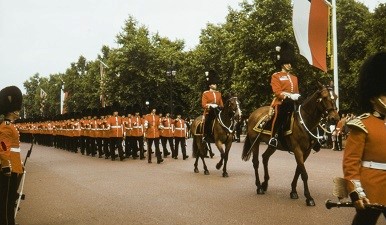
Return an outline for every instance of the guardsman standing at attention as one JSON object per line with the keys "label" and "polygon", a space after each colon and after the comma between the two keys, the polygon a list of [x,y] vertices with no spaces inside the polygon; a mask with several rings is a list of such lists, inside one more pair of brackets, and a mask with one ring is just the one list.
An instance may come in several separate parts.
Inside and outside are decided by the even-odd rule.
{"label": "guardsman standing at attention", "polygon": [[210,138],[212,135],[212,125],[216,115],[214,110],[218,108],[218,107],[223,108],[223,103],[222,96],[221,92],[217,91],[217,84],[219,83],[219,79],[218,74],[214,70],[210,70],[210,71],[205,73],[209,90],[203,92],[202,97],[201,103],[204,110],[203,116],[204,122],[204,127],[203,140],[209,143],[211,142]]}
{"label": "guardsman standing at attention", "polygon": [[117,104],[116,104],[114,105],[113,106],[113,114],[112,116],[108,118],[108,126],[110,130],[110,154],[112,161],[115,161],[115,149],[117,146],[118,150],[118,153],[121,161],[125,160],[124,159],[124,156],[122,144],[123,138],[123,123],[122,119],[118,114],[119,109]]}
{"label": "guardsman standing at attention", "polygon": [[147,140],[147,144],[148,150],[147,148],[148,159],[148,163],[152,163],[151,156],[151,147],[154,142],[155,148],[155,152],[157,159],[157,163],[159,164],[163,162],[164,161],[162,158],[159,146],[160,137],[160,133],[159,129],[162,129],[161,121],[160,117],[156,114],[156,110],[157,109],[153,108],[150,114],[145,115],[144,120],[145,120],[144,125],[145,131],[145,135]]}
{"label": "guardsman standing at attention", "polygon": [[171,153],[173,153],[172,157],[175,159],[178,159],[178,153],[179,145],[181,145],[181,149],[183,157],[183,160],[187,159],[189,157],[186,153],[186,140],[188,136],[186,123],[185,122],[181,117],[182,111],[182,109],[178,108],[177,107],[176,112],[177,117],[174,121],[174,130],[175,146],[175,150]]}
{"label": "guardsman standing at attention", "polygon": [[19,133],[15,126],[14,121],[19,119],[22,102],[22,94],[19,88],[15,86],[10,86],[0,90],[0,115],[4,115],[4,119],[0,124],[0,158],[1,162],[0,183],[0,224],[5,225],[15,225],[15,207],[17,198],[18,178],[23,172],[23,168],[20,153],[20,142]]}
{"label": "guardsman standing at attention", "polygon": [[134,152],[134,146],[133,142],[134,142],[132,133],[133,131],[132,117],[132,113],[130,112],[131,108],[127,108],[126,110],[127,116],[128,117],[124,118],[125,136],[125,154],[126,158],[129,158],[131,155],[135,160],[138,156],[139,155],[135,155]]}
{"label": "guardsman standing at attention", "polygon": [[347,139],[343,159],[343,172],[347,185],[346,189],[356,210],[352,225],[376,225],[381,214],[383,214],[383,221],[385,221],[386,215],[386,209],[383,210],[365,206],[365,204],[377,204],[386,205],[386,103],[386,52],[380,52],[367,59],[361,68],[358,82],[359,108],[363,114],[347,123],[350,129],[350,133]]}

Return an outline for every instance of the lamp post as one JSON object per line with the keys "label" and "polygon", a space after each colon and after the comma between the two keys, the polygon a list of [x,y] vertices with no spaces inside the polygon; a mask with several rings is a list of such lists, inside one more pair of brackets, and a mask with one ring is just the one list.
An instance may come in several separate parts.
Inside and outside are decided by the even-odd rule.
{"label": "lamp post", "polygon": [[145,101],[146,109],[146,113],[149,113],[149,106],[150,102],[147,100]]}
{"label": "lamp post", "polygon": [[169,91],[170,97],[169,101],[170,113],[172,115],[174,115],[173,110],[174,112],[173,101],[173,91],[172,93],[173,87],[173,82],[172,82],[174,77],[176,76],[176,70],[170,69],[166,72],[166,74],[169,79],[169,86],[170,90]]}

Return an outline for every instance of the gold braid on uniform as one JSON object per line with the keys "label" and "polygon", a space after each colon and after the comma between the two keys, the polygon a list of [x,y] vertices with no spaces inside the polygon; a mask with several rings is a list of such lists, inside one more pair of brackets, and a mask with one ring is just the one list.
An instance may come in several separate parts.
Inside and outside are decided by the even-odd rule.
{"label": "gold braid on uniform", "polygon": [[370,113],[365,113],[353,119],[348,122],[347,121],[347,125],[351,128],[354,127],[356,127],[362,130],[366,133],[368,133],[368,132],[365,126],[362,122],[361,120],[369,117],[370,115]]}

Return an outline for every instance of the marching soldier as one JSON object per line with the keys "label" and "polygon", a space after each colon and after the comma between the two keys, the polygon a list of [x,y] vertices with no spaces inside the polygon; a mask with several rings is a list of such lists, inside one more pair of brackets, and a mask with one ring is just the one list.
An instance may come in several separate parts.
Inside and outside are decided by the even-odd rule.
{"label": "marching soldier", "polygon": [[[134,149],[133,131],[132,115],[129,111],[127,114],[127,116],[124,120],[125,134],[125,152],[126,158],[129,158],[131,155],[135,160],[138,156]],[[129,110],[128,108],[127,111]]]}
{"label": "marching soldier", "polygon": [[133,130],[132,133],[134,144],[133,144],[135,149],[134,150],[134,155],[138,155],[138,149],[140,153],[140,156],[139,154],[141,160],[145,158],[144,153],[144,133],[143,120],[140,115],[139,110],[139,106],[136,110],[134,118],[132,120],[132,126]]}
{"label": "marching soldier", "polygon": [[187,132],[186,123],[181,117],[181,109],[176,109],[177,118],[174,121],[174,131],[175,147],[175,151],[172,152],[172,156],[174,159],[178,159],[178,153],[179,145],[181,145],[181,149],[183,157],[183,160],[187,159],[189,157],[186,153],[186,140],[188,136]]}
{"label": "marching soldier", "polygon": [[15,206],[17,198],[18,178],[23,172],[23,168],[20,153],[20,146],[19,133],[15,126],[14,121],[19,118],[22,102],[22,94],[19,88],[15,86],[10,86],[0,90],[0,115],[4,115],[4,121],[1,122],[0,127],[0,157],[1,161],[0,184],[0,224],[5,225],[15,225]]}
{"label": "marching soldier", "polygon": [[112,161],[115,161],[115,149],[117,146],[120,160],[122,161],[124,160],[124,156],[122,144],[123,138],[123,124],[122,117],[119,116],[118,110],[118,106],[116,105],[114,106],[113,107],[113,115],[109,118],[108,119],[108,127],[110,130],[110,154]]}
{"label": "marching soldier", "polygon": [[155,148],[155,152],[157,159],[157,164],[161,164],[164,160],[162,158],[159,146],[160,134],[159,129],[162,129],[161,121],[159,116],[157,115],[156,114],[156,110],[154,107],[149,115],[148,113],[144,118],[145,122],[144,125],[145,131],[145,135],[147,140],[147,144],[148,150],[147,148],[148,159],[148,163],[152,163],[151,156],[151,147],[154,142]]}
{"label": "marching soldier", "polygon": [[173,130],[174,126],[173,122],[174,122],[172,118],[170,118],[170,113],[166,113],[165,117],[163,117],[161,118],[163,129],[160,131],[161,135],[161,141],[163,149],[164,158],[171,154],[170,153],[167,148],[167,142],[169,142],[169,146],[171,150],[172,154],[174,152],[173,135]]}

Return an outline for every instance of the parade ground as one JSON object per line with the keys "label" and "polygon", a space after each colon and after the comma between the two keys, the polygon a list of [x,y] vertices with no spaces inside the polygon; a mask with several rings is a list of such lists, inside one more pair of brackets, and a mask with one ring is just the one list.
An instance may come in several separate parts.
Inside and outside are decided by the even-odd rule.
{"label": "parade ground", "polygon": [[[201,160],[199,164],[200,173],[193,173],[194,159],[191,152],[191,143],[192,139],[188,139],[187,146],[190,157],[186,160],[182,160],[182,156],[179,152],[179,159],[168,158],[161,164],[157,164],[154,157],[152,165],[145,160],[128,158],[123,161],[113,161],[43,146],[35,145],[26,165],[26,178],[24,190],[26,198],[21,204],[16,220],[21,225],[89,225],[93,224],[104,225],[120,224],[124,225],[147,224],[238,224],[285,225],[290,224],[303,225],[350,225],[355,212],[354,208],[325,209],[326,199],[337,200],[332,194],[334,177],[342,175],[341,163],[343,152],[323,148],[319,153],[311,154],[306,162],[309,178],[309,187],[316,204],[314,207],[306,206],[302,180],[298,182],[299,199],[294,200],[289,197],[291,183],[296,165],[293,155],[279,150],[270,159],[270,182],[266,195],[256,195],[254,171],[251,160],[246,162],[241,160],[242,143],[233,143],[229,159],[228,168],[229,178],[222,178],[222,171],[216,170],[215,166],[220,158],[219,152],[213,144],[215,156],[206,160],[211,175],[204,175]],[[21,144],[23,156],[28,151],[30,144]],[[386,224],[385,219],[380,217],[378,224]],[[260,177],[263,178],[262,163],[260,163]],[[267,145],[260,145],[261,152]]]}

